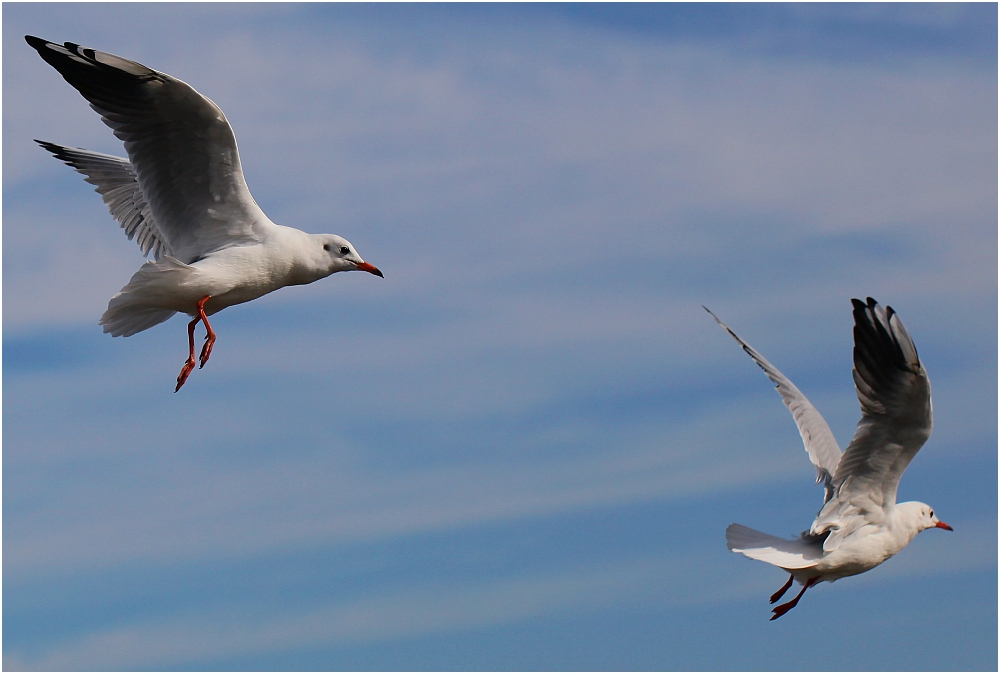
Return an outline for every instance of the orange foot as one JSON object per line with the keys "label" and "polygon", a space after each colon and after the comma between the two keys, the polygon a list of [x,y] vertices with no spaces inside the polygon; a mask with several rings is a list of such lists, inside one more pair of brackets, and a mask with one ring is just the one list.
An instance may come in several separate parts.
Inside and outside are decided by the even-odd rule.
{"label": "orange foot", "polygon": [[773,614],[770,620],[775,620],[782,616],[796,606],[798,602],[805,592],[808,589],[818,581],[818,577],[816,578],[810,578],[804,585],[802,589],[792,600],[784,604],[782,604],[772,609]]}
{"label": "orange foot", "polygon": [[199,369],[204,367],[210,356],[216,340],[216,336],[213,332],[206,336],[206,340],[201,351],[199,359],[200,361]]}
{"label": "orange foot", "polygon": [[192,372],[195,366],[195,360],[192,352],[192,354],[185,363],[177,378],[177,384],[174,392],[176,393],[183,386],[191,372]]}
{"label": "orange foot", "polygon": [[792,585],[795,576],[790,576],[788,580],[779,590],[772,594],[769,600],[769,603],[773,604],[777,602],[787,591]]}

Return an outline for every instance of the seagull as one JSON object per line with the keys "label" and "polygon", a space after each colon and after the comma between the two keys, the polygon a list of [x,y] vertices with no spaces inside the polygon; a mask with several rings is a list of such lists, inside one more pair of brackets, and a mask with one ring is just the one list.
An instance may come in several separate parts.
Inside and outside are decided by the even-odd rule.
{"label": "seagull", "polygon": [[207,317],[227,307],[250,301],[285,286],[308,284],[340,271],[360,270],[382,277],[382,272],[362,259],[352,244],[338,235],[309,233],[273,223],[258,206],[246,186],[233,131],[220,107],[183,81],[121,57],[68,42],[60,45],[27,35],[26,42],[72,86],[79,91],[124,144],[128,159],[36,140],[47,151],[85,176],[85,180],[93,185],[130,240],[134,238],[147,260],[110,302],[99,323],[114,337],[133,335],[165,321],[179,311],[193,317],[188,326],[189,355],[177,378],[175,392],[183,386],[195,365],[195,327],[202,322],[207,334],[199,358],[201,368],[208,361],[217,337]]}
{"label": "seagull", "polygon": [[810,459],[825,490],[824,504],[810,528],[795,539],[782,539],[735,523],[726,528],[727,547],[732,551],[779,567],[791,574],[787,582],[769,598],[775,604],[797,580],[803,587],[793,600],[772,609],[772,621],[794,608],[808,587],[869,571],[902,550],[921,531],[934,528],[954,530],[939,519],[929,505],[919,502],[896,503],[897,488],[902,472],[932,433],[932,409],[929,380],[911,338],[900,318],[890,306],[884,309],[870,296],[866,303],[853,298],[854,332],[853,375],[863,414],[853,439],[843,455],[826,421],[794,384],[705,307],[703,307],[742,347],[774,383],[783,401],[792,413]]}

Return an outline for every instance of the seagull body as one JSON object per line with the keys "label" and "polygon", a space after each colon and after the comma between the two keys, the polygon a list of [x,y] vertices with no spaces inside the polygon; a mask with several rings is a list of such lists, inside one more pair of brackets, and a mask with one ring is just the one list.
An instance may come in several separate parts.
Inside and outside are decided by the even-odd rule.
{"label": "seagull body", "polygon": [[899,552],[921,531],[931,528],[953,529],[937,518],[930,506],[919,502],[895,503],[898,483],[903,471],[932,432],[932,410],[929,380],[905,326],[891,307],[884,309],[869,297],[866,303],[854,298],[854,379],[863,414],[854,437],[843,455],[825,420],[802,393],[785,376],[709,311],[772,380],[796,421],[807,452],[825,489],[824,505],[809,530],[796,539],[783,539],[734,523],[726,531],[728,549],[784,569],[791,575],[785,585],[770,597],[771,604],[777,602],[796,580],[803,588],[794,599],[773,609],[772,621],[795,606],[808,587],[869,571]]}
{"label": "seagull body", "polygon": [[216,339],[207,317],[229,306],[247,302],[285,286],[308,284],[340,271],[362,270],[382,277],[381,271],[363,260],[349,242],[337,235],[309,233],[273,223],[256,204],[245,182],[232,129],[220,108],[182,81],[123,58],[70,43],[59,45],[28,35],[25,40],[78,91],[124,144],[129,159],[38,141],[41,146],[85,176],[85,180],[94,185],[130,240],[135,238],[144,255],[151,257],[111,301],[100,322],[107,334],[127,337],[157,325],[180,311],[194,317],[189,324],[189,357],[176,382],[178,391],[194,367],[194,328],[203,321],[208,335],[199,360],[204,367]]}

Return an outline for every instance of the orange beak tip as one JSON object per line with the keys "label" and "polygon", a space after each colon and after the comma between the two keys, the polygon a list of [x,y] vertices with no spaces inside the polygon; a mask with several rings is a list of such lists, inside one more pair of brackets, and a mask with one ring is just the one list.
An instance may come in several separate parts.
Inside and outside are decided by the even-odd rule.
{"label": "orange beak tip", "polygon": [[357,265],[357,270],[365,271],[380,277],[384,278],[383,274],[379,269],[372,265],[366,262],[362,262]]}
{"label": "orange beak tip", "polygon": [[935,527],[944,529],[948,531],[954,531],[952,527],[947,524],[943,522],[938,522],[935,526]]}

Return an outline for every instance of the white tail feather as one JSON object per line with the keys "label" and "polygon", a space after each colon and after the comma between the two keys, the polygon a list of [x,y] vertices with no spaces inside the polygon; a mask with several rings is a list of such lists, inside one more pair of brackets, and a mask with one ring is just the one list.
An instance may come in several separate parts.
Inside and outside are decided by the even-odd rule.
{"label": "white tail feather", "polygon": [[[111,333],[113,337],[123,336],[127,337],[150,328],[171,318],[177,312],[170,310],[155,309],[129,304],[124,302],[114,306],[109,303],[109,308],[102,316],[100,323],[104,328],[104,333]],[[112,302],[119,297],[117,294]]]}
{"label": "white tail feather", "polygon": [[184,277],[193,271],[191,267],[169,256],[155,262],[147,262],[136,272],[125,287],[109,301],[108,308],[99,321],[104,328],[104,333],[110,333],[114,336],[130,336],[147,329],[167,320],[175,314],[176,310],[167,308],[171,303],[176,303],[176,298],[170,297],[170,290],[181,285]]}
{"label": "white tail feather", "polygon": [[823,556],[822,545],[802,539],[784,539],[761,532],[739,524],[731,524],[726,530],[727,546],[732,551],[786,569],[801,569],[815,566]]}

